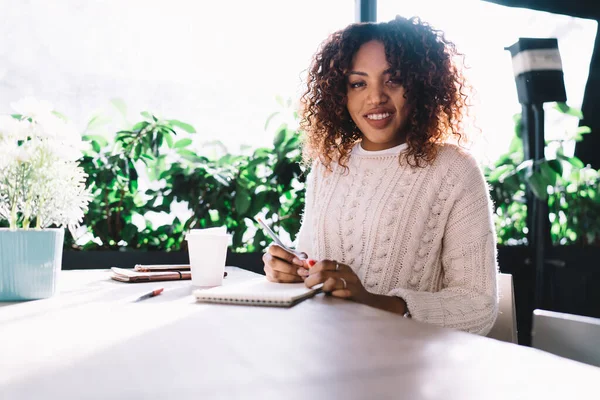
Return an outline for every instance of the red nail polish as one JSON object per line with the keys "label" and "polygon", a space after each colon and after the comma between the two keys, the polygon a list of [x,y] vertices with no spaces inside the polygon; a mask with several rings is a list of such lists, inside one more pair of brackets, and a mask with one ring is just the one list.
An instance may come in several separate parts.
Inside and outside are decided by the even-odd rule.
{"label": "red nail polish", "polygon": [[316,261],[312,259],[309,259],[307,262],[309,266],[310,267],[314,266],[316,263]]}

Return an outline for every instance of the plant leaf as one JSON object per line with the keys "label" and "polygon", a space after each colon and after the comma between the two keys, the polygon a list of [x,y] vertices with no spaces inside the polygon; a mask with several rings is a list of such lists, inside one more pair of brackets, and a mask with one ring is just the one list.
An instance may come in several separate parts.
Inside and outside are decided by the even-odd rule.
{"label": "plant leaf", "polygon": [[544,162],[540,164],[540,171],[543,176],[549,185],[554,186],[556,185],[556,183],[558,175],[556,171],[547,163],[549,162]]}
{"label": "plant leaf", "polygon": [[191,161],[198,161],[199,158],[197,154],[194,152],[190,150],[183,148],[177,150],[177,153],[181,156]]}
{"label": "plant leaf", "polygon": [[124,118],[126,118],[127,114],[127,108],[125,103],[123,99],[119,98],[114,98],[110,100],[110,102],[119,112],[123,117]]}
{"label": "plant leaf", "polygon": [[580,119],[583,119],[583,114],[581,110],[568,106],[566,103],[562,102],[557,102],[554,108],[564,114],[574,116]]}
{"label": "plant leaf", "polygon": [[55,110],[54,109],[51,113],[64,121],[68,121],[68,118],[63,114]]}
{"label": "plant leaf", "polygon": [[183,148],[189,146],[192,142],[192,140],[188,138],[183,138],[174,143],[173,148]]}
{"label": "plant leaf", "polygon": [[137,143],[135,146],[134,153],[134,160],[138,160],[139,159],[141,155],[143,150],[142,145],[141,143]]}
{"label": "plant leaf", "polygon": [[491,171],[491,172],[488,177],[488,181],[493,182],[494,182],[498,181],[500,177],[501,177],[513,169],[514,169],[514,167],[509,165],[503,165],[499,167]]}
{"label": "plant leaf", "polygon": [[549,160],[547,161],[549,166],[560,176],[562,176],[563,171],[563,167],[561,162],[559,160],[553,159],[554,160]]}
{"label": "plant leaf", "polygon": [[273,144],[276,151],[279,151],[283,142],[285,141],[286,137],[286,129],[285,125],[282,125],[278,131],[274,140]]}
{"label": "plant leaf", "polygon": [[165,130],[164,133],[164,138],[169,148],[173,148],[174,143],[173,142],[173,138],[170,131]]}
{"label": "plant leaf", "polygon": [[92,147],[96,153],[100,153],[101,151],[101,147],[99,143],[95,140],[91,140],[91,143]]}
{"label": "plant leaf", "polygon": [[529,159],[524,161],[517,166],[515,170],[518,173],[524,173],[528,172],[533,165],[533,160]]}
{"label": "plant leaf", "polygon": [[251,203],[251,198],[246,190],[238,190],[235,197],[235,205],[237,213],[242,215],[246,213],[250,207]]}
{"label": "plant leaf", "polygon": [[175,127],[177,127],[189,133],[196,133],[196,132],[195,128],[191,125],[178,120],[172,119],[171,120],[167,120],[167,122],[171,125]]}
{"label": "plant leaf", "polygon": [[544,178],[540,173],[535,172],[526,178],[533,193],[538,199],[542,200],[546,200],[548,196],[547,189],[547,183]]}
{"label": "plant leaf", "polygon": [[255,234],[254,238],[253,239],[253,244],[256,249],[258,249],[262,248],[261,246],[261,242],[265,241],[266,238],[264,233],[263,230],[259,229],[258,229]]}
{"label": "plant leaf", "polygon": [[281,112],[277,111],[268,116],[265,123],[264,128],[264,130],[268,130],[267,129],[272,119],[276,116],[280,114],[280,113]]}
{"label": "plant leaf", "polygon": [[149,125],[149,122],[145,121],[142,121],[137,123],[132,127],[132,131],[140,131]]}
{"label": "plant leaf", "polygon": [[152,119],[153,121],[153,116],[148,111],[144,111],[140,113],[143,117],[151,121]]}
{"label": "plant leaf", "polygon": [[579,169],[584,168],[585,165],[584,164],[578,157],[565,157],[566,161],[568,161],[570,164]]}
{"label": "plant leaf", "polygon": [[514,132],[517,138],[522,138],[522,115],[521,113],[517,113],[513,115],[514,128]]}
{"label": "plant leaf", "polygon": [[83,137],[82,135],[82,140],[87,141],[95,141],[102,147],[107,147],[109,143],[107,139],[102,136],[98,135],[84,135]]}
{"label": "plant leaf", "polygon": [[518,136],[515,136],[511,141],[509,148],[509,153],[522,152],[523,152],[523,143],[522,139]]}
{"label": "plant leaf", "polygon": [[111,122],[111,118],[101,115],[97,115],[90,119],[85,129],[86,132],[89,131],[95,130],[106,125]]}
{"label": "plant leaf", "polygon": [[591,133],[592,131],[590,127],[588,126],[579,126],[576,130],[576,134],[580,135],[587,134]]}

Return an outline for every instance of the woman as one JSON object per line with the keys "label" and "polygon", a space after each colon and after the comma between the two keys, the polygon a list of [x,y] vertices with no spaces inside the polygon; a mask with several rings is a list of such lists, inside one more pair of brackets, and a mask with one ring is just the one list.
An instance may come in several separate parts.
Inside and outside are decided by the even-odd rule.
{"label": "woman", "polygon": [[278,282],[304,282],[309,288],[322,283],[325,292],[429,323],[480,334],[489,332],[497,316],[496,245],[488,188],[477,162],[460,145],[465,139],[461,128],[467,103],[464,77],[454,63],[455,47],[439,32],[419,20],[396,17],[392,22],[375,24],[354,24],[330,36],[316,55],[309,71],[308,88],[303,98],[304,106],[302,125],[305,132],[304,157],[313,164],[307,180],[306,203],[302,226],[298,235],[298,248],[317,262],[313,266],[272,245],[263,257],[267,279]]}

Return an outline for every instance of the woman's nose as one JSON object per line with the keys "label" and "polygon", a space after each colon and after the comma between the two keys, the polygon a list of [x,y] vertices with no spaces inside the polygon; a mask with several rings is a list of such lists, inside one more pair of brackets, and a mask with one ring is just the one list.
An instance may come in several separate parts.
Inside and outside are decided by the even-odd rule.
{"label": "woman's nose", "polygon": [[367,99],[369,103],[373,105],[377,105],[385,103],[388,99],[388,97],[386,93],[385,92],[383,85],[372,85],[368,94],[368,98]]}

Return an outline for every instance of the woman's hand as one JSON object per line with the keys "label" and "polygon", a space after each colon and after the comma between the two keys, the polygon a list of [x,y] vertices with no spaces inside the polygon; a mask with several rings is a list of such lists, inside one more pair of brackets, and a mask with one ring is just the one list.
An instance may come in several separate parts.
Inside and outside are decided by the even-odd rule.
{"label": "woman's hand", "polygon": [[304,281],[306,286],[310,288],[318,284],[323,283],[322,291],[337,297],[351,299],[363,303],[367,303],[371,295],[363,286],[359,278],[350,267],[344,264],[329,260],[324,260],[317,263],[309,269],[309,275]]}
{"label": "woman's hand", "polygon": [[294,255],[288,252],[276,244],[271,244],[262,258],[264,263],[264,269],[267,279],[272,282],[289,283],[302,282],[308,273],[306,269],[305,261],[300,260]]}

